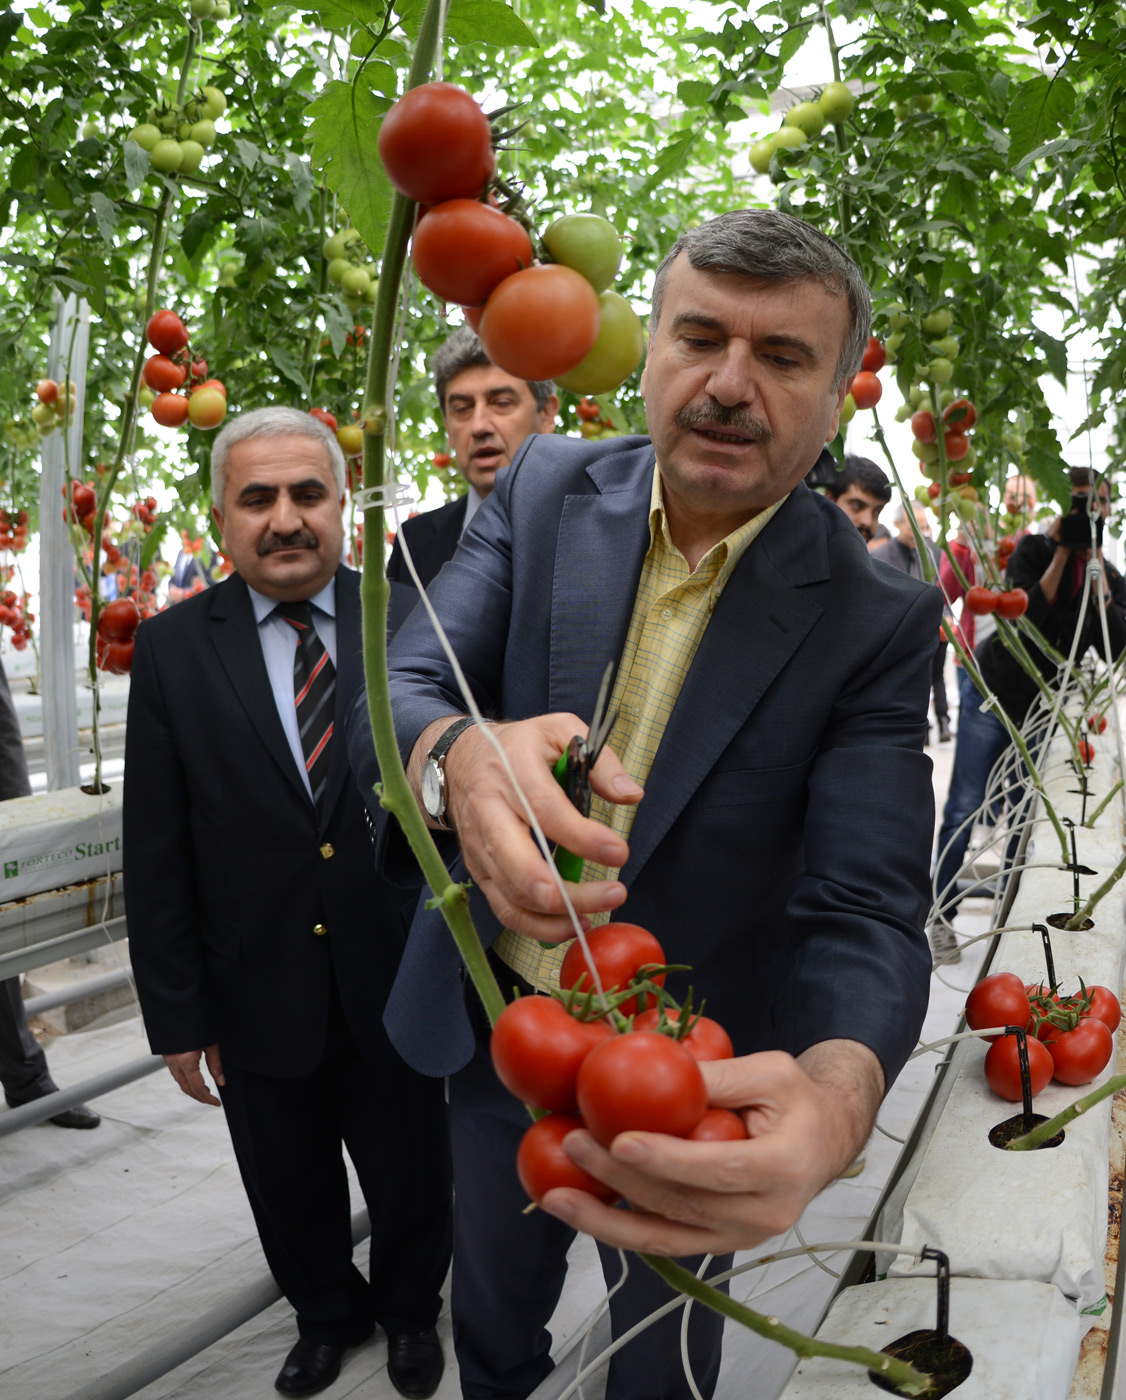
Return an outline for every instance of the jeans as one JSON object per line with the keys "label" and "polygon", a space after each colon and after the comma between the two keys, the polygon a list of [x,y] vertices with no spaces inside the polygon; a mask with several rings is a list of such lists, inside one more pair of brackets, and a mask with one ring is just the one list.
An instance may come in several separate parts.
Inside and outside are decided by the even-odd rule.
{"label": "jeans", "polygon": [[981,712],[982,697],[967,673],[959,668],[959,714],[953,767],[937,845],[939,856],[934,883],[946,917],[953,917],[959,902],[954,888],[942,893],[957,876],[964,862],[973,827],[968,819],[983,805],[990,771],[1010,742],[1006,728],[992,712]]}

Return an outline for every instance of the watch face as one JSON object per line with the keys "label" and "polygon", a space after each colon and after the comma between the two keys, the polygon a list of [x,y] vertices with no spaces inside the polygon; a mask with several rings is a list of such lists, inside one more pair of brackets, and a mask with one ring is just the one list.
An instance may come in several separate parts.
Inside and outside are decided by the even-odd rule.
{"label": "watch face", "polygon": [[444,816],[444,776],[434,760],[428,759],[423,767],[421,778],[421,790],[424,807],[428,814],[437,820]]}

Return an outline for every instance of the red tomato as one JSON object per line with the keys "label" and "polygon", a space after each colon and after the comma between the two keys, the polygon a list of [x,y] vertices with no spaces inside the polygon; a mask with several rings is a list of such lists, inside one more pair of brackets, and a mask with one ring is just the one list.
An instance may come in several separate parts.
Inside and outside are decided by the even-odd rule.
{"label": "red tomato", "polygon": [[432,456],[432,463],[435,468],[440,469],[447,469],[451,466],[452,458],[450,454],[445,452],[435,452]]}
{"label": "red tomato", "polygon": [[719,1108],[709,1108],[698,1124],[688,1135],[690,1141],[734,1141],[747,1139],[748,1135],[744,1122],[739,1116],[730,1110]]}
{"label": "red tomato", "polygon": [[181,387],[187,376],[186,369],[166,356],[157,354],[147,360],[142,372],[142,377],[146,385],[157,393],[170,392]]}
{"label": "red tomato", "polygon": [[1054,1076],[1059,1082],[1070,1085],[1087,1084],[1107,1065],[1113,1052],[1113,1035],[1101,1019],[1089,1017],[1081,1020],[1074,1029],[1067,1031],[1054,1030],[1046,1042],[1054,1068]]}
{"label": "red tomato", "polygon": [[180,317],[171,310],[163,309],[156,312],[149,320],[146,330],[146,335],[150,345],[161,354],[171,356],[188,344],[189,334]]}
{"label": "red tomato", "polygon": [[569,267],[557,264],[527,268],[505,279],[489,297],[480,322],[479,336],[490,359],[502,370],[527,380],[547,380],[567,372],[581,362],[597,340],[601,315],[599,299],[588,280]]}
{"label": "red tomato", "polygon": [[881,341],[874,336],[870,336],[862,358],[862,371],[869,372],[876,372],[883,368],[887,362],[887,354]]}
{"label": "red tomato", "polygon": [[1093,761],[1095,754],[1094,746],[1086,739],[1081,739],[1078,744],[1078,752],[1080,759],[1085,766],[1089,766]]}
{"label": "red tomato", "polygon": [[668,1037],[644,1031],[617,1035],[595,1047],[583,1062],[578,1074],[578,1102],[581,1116],[595,1139],[607,1146],[621,1132],[631,1130],[658,1132],[685,1138],[700,1121],[708,1107],[706,1089],[696,1061],[686,1049]]}
{"label": "red tomato", "polygon": [[[1016,1035],[1007,1035],[994,1042],[985,1056],[985,1076],[991,1090],[1000,1097],[1012,1101],[1021,1101],[1022,1094],[1017,1041]],[[1053,1076],[1053,1061],[1047,1047],[1035,1038],[1027,1037],[1027,1044],[1029,1055],[1031,1090],[1033,1098],[1047,1086]]]}
{"label": "red tomato", "polygon": [[1026,590],[1019,588],[1012,588],[997,595],[996,611],[1001,616],[1010,620],[1018,618],[1026,612],[1028,605],[1028,596]]}
{"label": "red tomato", "polygon": [[1107,987],[1096,985],[1087,989],[1091,999],[1091,1005],[1085,1015],[1102,1021],[1112,1033],[1117,1030],[1121,1020],[1121,1006],[1117,997]]}
{"label": "red tomato", "polygon": [[937,499],[941,493],[941,488],[940,483],[932,481],[927,485],[927,493],[931,500]]}
{"label": "red tomato", "polygon": [[[580,991],[593,991],[597,985],[591,972],[596,972],[603,991],[608,994],[626,987],[644,966],[664,966],[667,960],[661,945],[651,933],[637,925],[612,922],[592,930],[585,935],[590,962],[577,938],[568,947],[559,974],[560,985],[565,991],[578,986]],[[637,1009],[637,998],[630,998],[619,1007],[623,1015],[632,1015]],[[657,985],[664,985],[664,974],[652,978]]]}
{"label": "red tomato", "polygon": [[481,322],[484,312],[484,307],[468,307],[464,309],[466,322],[475,333],[479,332]]}
{"label": "red tomato", "polygon": [[967,437],[962,432],[950,430],[944,433],[944,449],[947,460],[953,462],[961,460],[968,454],[970,445]]}
{"label": "red tomato", "polygon": [[431,82],[408,90],[383,117],[377,147],[391,184],[412,201],[433,205],[457,198],[474,198],[482,193],[495,168],[489,121],[471,94],[449,83]]}
{"label": "red tomato", "polygon": [[598,420],[602,414],[598,405],[592,400],[588,398],[583,398],[576,407],[576,414],[580,421],[587,422]]}
{"label": "red tomato", "polygon": [[615,1190],[588,1174],[569,1158],[562,1147],[563,1140],[570,1132],[585,1126],[578,1116],[566,1114],[552,1114],[536,1121],[526,1130],[518,1149],[516,1166],[521,1185],[530,1198],[538,1204],[549,1190],[559,1187],[568,1187],[584,1191],[610,1205],[620,1198]]}
{"label": "red tomato", "polygon": [[[1024,986],[1014,972],[1000,972],[981,979],[967,997],[966,1012],[967,1025],[974,1030],[1012,1025],[1026,1028],[1031,1015],[1029,999]],[[984,1038],[991,1043],[1001,1039],[999,1035]]]}
{"label": "red tomato", "polygon": [[481,305],[505,278],[533,264],[533,248],[527,233],[518,221],[483,203],[470,199],[455,199],[435,206],[417,226],[412,243],[412,260],[421,283],[442,300],[468,306]]}
{"label": "red tomato", "polygon": [[108,640],[126,641],[133,637],[139,624],[140,618],[138,606],[132,597],[121,597],[108,602],[100,612],[97,630],[100,636]]}
{"label": "red tomato", "polygon": [[169,392],[158,394],[150,408],[150,413],[156,421],[164,426],[173,427],[181,427],[188,417],[188,400],[184,396]]}
{"label": "red tomato", "polygon": [[197,389],[218,389],[226,399],[227,392],[223,382],[215,378],[211,378],[204,381],[197,386]]}
{"label": "red tomato", "polygon": [[491,1034],[490,1048],[494,1068],[505,1087],[521,1100],[536,1107],[558,1111],[571,1111],[577,1106],[576,1081],[581,1064],[595,1046],[614,1035],[614,1030],[606,1021],[581,1022],[552,997],[527,996],[508,1005],[497,1020]]}
{"label": "red tomato", "polygon": [[111,674],[129,674],[134,654],[134,639],[123,641],[113,640],[97,646],[96,665],[101,669]]}
{"label": "red tomato", "polygon": [[324,409],[318,408],[309,410],[310,415],[325,425],[329,430],[335,434],[338,428],[338,421],[333,414]]}
{"label": "red tomato", "polygon": [[998,606],[999,595],[990,589],[976,585],[968,589],[965,596],[965,606],[973,615],[984,615],[993,612]]}
{"label": "red tomato", "polygon": [[876,374],[868,371],[863,370],[853,377],[850,392],[857,408],[862,410],[874,408],[882,396],[883,387]]}
{"label": "red tomato", "polygon": [[36,391],[38,399],[42,402],[48,404],[54,404],[58,398],[59,392],[59,384],[52,379],[45,379],[38,382]]}
{"label": "red tomato", "polygon": [[[696,1018],[690,1030],[679,1041],[698,1062],[730,1058],[735,1055],[730,1037],[724,1028],[715,1020],[702,1016]],[[634,1020],[634,1030],[639,1031],[657,1031],[660,1019],[660,1011],[655,1007],[638,1014]],[[666,1019],[674,1023],[679,1021],[681,1012],[666,1010]]]}
{"label": "red tomato", "polygon": [[976,411],[972,402],[965,398],[958,398],[945,408],[942,414],[943,420],[950,428],[962,433],[966,433],[974,426],[976,419]]}
{"label": "red tomato", "polygon": [[934,416],[929,410],[920,410],[911,417],[910,424],[914,437],[922,443],[933,443],[936,438],[936,428]]}
{"label": "red tomato", "polygon": [[1105,732],[1107,725],[1106,717],[1100,713],[1095,713],[1088,717],[1087,722],[1088,728],[1098,734]]}
{"label": "red tomato", "polygon": [[73,515],[79,518],[94,511],[96,506],[96,494],[93,486],[86,483],[76,482],[73,487]]}

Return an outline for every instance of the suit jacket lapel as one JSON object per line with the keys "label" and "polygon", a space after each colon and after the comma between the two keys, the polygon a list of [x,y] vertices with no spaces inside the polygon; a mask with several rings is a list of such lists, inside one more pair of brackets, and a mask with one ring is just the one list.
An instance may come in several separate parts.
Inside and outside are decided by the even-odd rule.
{"label": "suit jacket lapel", "polygon": [[761,699],[822,614],[820,605],[800,591],[800,585],[829,576],[824,528],[809,491],[802,483],[744,554],[717,602],[663,736],[630,837],[630,859],[621,876],[627,883],[635,876]]}
{"label": "suit jacket lapel", "polygon": [[587,471],[598,492],[566,496],[558,530],[551,612],[549,711],[572,711],[588,722],[607,661],[618,662],[628,629],[639,576],[649,541],[648,508],[654,458],[650,447],[601,459]]}
{"label": "suit jacket lapel", "polygon": [[310,801],[300,777],[278,713],[259,639],[252,605],[245,583],[237,574],[215,589],[215,598],[211,611],[213,643],[237,697],[245,709],[255,730],[277,764],[305,802]]}

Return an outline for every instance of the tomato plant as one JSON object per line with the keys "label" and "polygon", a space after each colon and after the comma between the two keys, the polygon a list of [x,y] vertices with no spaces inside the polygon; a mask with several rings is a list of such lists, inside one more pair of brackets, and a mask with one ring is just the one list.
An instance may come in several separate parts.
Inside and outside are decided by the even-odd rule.
{"label": "tomato plant", "polygon": [[581,1117],[595,1138],[606,1146],[621,1132],[631,1130],[659,1132],[685,1138],[707,1111],[707,1094],[697,1062],[685,1048],[667,1036],[643,1031],[617,1035],[595,1047],[583,1062],[578,1074],[577,1093]]}
{"label": "tomato plant", "polygon": [[409,89],[387,112],[379,129],[378,150],[391,184],[405,196],[418,203],[435,205],[451,199],[478,197],[493,174],[494,163],[489,122],[471,94],[450,83],[432,82]]}
{"label": "tomato plant", "polygon": [[581,1021],[552,997],[531,996],[520,998],[507,1006],[493,1026],[490,1043],[492,1062],[500,1080],[517,1098],[536,1107],[557,1111],[572,1111],[577,1105],[576,1082],[581,1064],[592,1049],[615,1033],[605,1020]]}
{"label": "tomato plant", "polygon": [[503,370],[528,380],[554,379],[575,368],[593,347],[599,333],[600,301],[589,282],[574,270],[557,264],[527,268],[505,279],[490,295],[480,320],[479,335],[489,358]]}
{"label": "tomato plant", "polygon": [[[1020,1075],[1017,1036],[1010,1034],[1000,1038],[991,1046],[985,1057],[985,1076],[991,1090],[1000,1097],[1012,1101],[1019,1101],[1023,1098]],[[1046,1087],[1053,1077],[1053,1060],[1046,1046],[1033,1037],[1026,1037],[1029,1058],[1031,1090],[1034,1097]]]}
{"label": "tomato plant", "polygon": [[[1000,972],[981,979],[971,991],[967,999],[966,1010],[967,1025],[974,1030],[1012,1025],[1027,1028],[1031,1014],[1029,997],[1019,977],[1010,972]],[[1000,1035],[985,1037],[988,1042],[998,1041]]]}
{"label": "tomato plant", "polygon": [[412,243],[412,260],[421,283],[442,300],[464,305],[482,305],[503,279],[533,264],[532,244],[524,227],[516,220],[487,205],[473,199],[454,199],[434,206],[416,226]]}
{"label": "tomato plant", "polygon": [[[726,1030],[715,1020],[702,1016],[692,1017],[689,1030],[678,1037],[679,1041],[698,1062],[730,1058],[734,1056],[733,1044]],[[650,1008],[634,1017],[634,1030],[639,1031],[659,1031],[661,1024],[662,1013],[660,1008]],[[667,1030],[660,1030],[664,1034],[674,1035],[684,1013],[673,1008],[665,1008],[664,1013],[665,1020],[671,1024]]]}
{"label": "tomato plant", "polygon": [[[612,922],[590,930],[585,936],[589,960],[578,938],[570,943],[560,969],[559,979],[561,988],[590,992],[600,983],[603,992],[609,995],[628,986],[636,978],[643,967],[662,967],[667,962],[664,952],[656,937],[639,926],[622,922]],[[628,1016],[637,1010],[637,997],[625,1001],[620,1007],[622,1014]],[[664,985],[664,973],[650,979],[657,985]],[[597,982],[591,974],[592,970],[597,974]]]}
{"label": "tomato plant", "polygon": [[1113,1035],[1104,1022],[1096,1017],[1088,1017],[1080,1020],[1077,1026],[1069,1030],[1056,1030],[1045,1039],[1053,1066],[1054,1077],[1061,1083],[1075,1085],[1088,1083],[1109,1063],[1113,1050]]}
{"label": "tomato plant", "polygon": [[527,1129],[518,1148],[516,1166],[521,1185],[532,1201],[539,1204],[550,1189],[566,1187],[581,1190],[609,1204],[616,1202],[620,1198],[615,1190],[596,1179],[573,1162],[563,1149],[562,1142],[570,1132],[585,1127],[579,1116],[567,1114],[551,1114],[536,1121]]}

